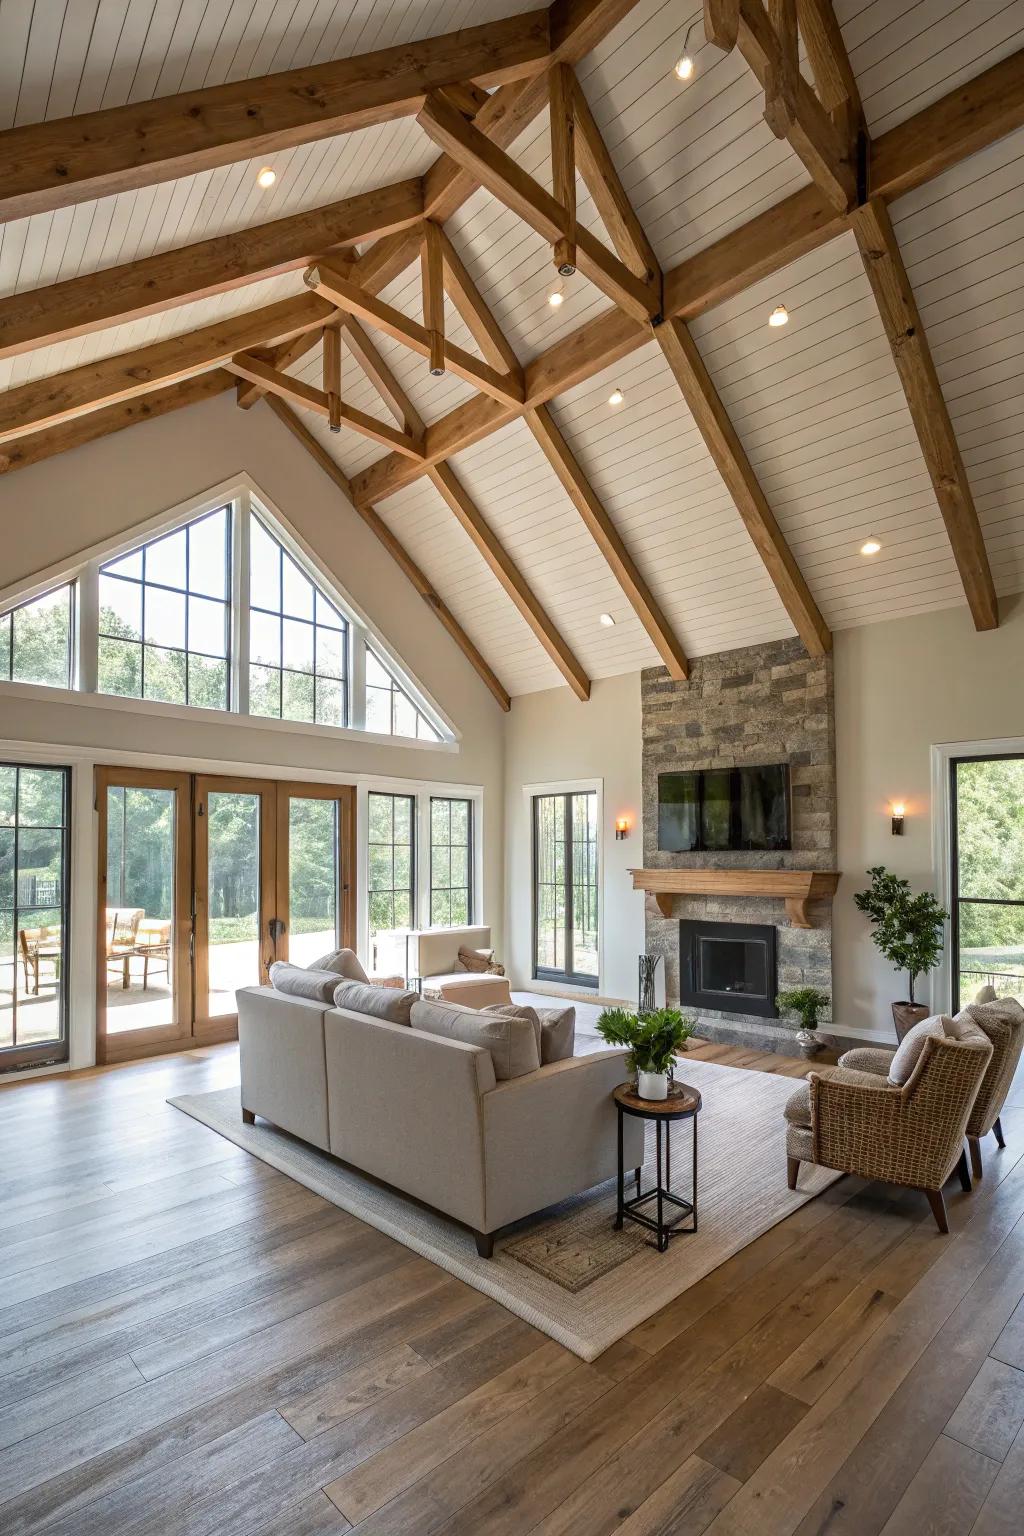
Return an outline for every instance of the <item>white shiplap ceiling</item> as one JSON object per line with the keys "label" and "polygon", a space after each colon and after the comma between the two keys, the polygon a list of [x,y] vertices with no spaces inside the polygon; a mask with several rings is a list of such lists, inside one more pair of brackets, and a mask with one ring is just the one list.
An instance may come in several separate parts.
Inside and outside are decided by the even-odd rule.
{"label": "white shiplap ceiling", "polygon": [[[893,362],[852,237],[844,236],[701,317],[693,335],[827,624],[836,628],[962,603],[963,592]],[[493,20],[526,8],[525,0],[30,0],[0,2],[0,129],[333,59]],[[1000,593],[1024,589],[1024,319],[1024,131],[1010,137],[897,202],[891,211],[967,466]],[[692,656],[791,634],[793,629],[655,343],[554,401],[552,411],[684,647]],[[683,88],[671,72],[696,4],[643,0],[576,70],[631,200],[665,269],[694,254],[807,182],[800,160],[766,128],[760,89],[738,54],[722,55],[694,32],[695,79]],[[16,293],[308,209],[426,170],[436,153],[412,119],[274,154],[277,184],[261,193],[250,161],[0,226],[0,295]],[[657,663],[657,654],[524,423],[515,423],[455,457],[452,465],[589,674],[597,678]],[[1024,44],[1024,0],[834,0],[873,135],[884,132]],[[513,694],[556,685],[561,676],[426,478],[378,507]],[[523,363],[607,308],[607,300],[580,275],[566,282],[560,310],[546,303],[554,278],[549,246],[481,189],[448,221],[448,232]],[[0,388],[62,371],[301,291],[295,272],[0,362]],[[377,332],[375,343],[427,421],[435,421],[475,392],[452,373],[433,380],[421,358]],[[302,418],[349,476],[366,469],[384,450],[346,429],[334,436],[319,417]],[[550,188],[548,127],[541,115],[512,147],[519,164]],[[352,359],[344,357],[344,398],[383,421],[392,420]],[[382,296],[413,318],[421,318],[419,272],[409,268]],[[449,305],[448,335],[469,352],[478,349]],[[592,202],[579,184],[579,220],[604,236]],[[320,383],[319,348],[294,367],[297,376]],[[790,308],[791,324],[777,332],[764,322],[779,299]],[[882,539],[883,553],[869,563],[858,552],[868,532]],[[616,411],[606,401],[615,383],[626,396]]]}

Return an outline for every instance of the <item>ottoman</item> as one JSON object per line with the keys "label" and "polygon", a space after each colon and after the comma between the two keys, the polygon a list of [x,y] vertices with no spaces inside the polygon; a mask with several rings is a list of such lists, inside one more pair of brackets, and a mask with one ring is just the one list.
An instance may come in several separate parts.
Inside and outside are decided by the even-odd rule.
{"label": "ottoman", "polygon": [[481,973],[467,973],[465,977],[447,977],[438,988],[442,999],[475,1009],[482,1009],[494,1004],[507,1004],[511,1002],[509,981],[507,977]]}

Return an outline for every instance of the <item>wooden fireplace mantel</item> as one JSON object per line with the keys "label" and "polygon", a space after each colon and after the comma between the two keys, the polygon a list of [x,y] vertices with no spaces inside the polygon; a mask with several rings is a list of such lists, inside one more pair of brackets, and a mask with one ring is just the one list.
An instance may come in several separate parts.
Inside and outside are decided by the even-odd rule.
{"label": "wooden fireplace mantel", "polygon": [[681,895],[754,896],[776,897],[784,900],[787,914],[793,926],[807,928],[813,927],[808,912],[808,901],[833,896],[839,879],[838,871],[804,871],[784,869],[753,869],[731,870],[698,868],[690,869],[630,869],[634,888],[653,895],[663,915],[671,918],[673,898]]}

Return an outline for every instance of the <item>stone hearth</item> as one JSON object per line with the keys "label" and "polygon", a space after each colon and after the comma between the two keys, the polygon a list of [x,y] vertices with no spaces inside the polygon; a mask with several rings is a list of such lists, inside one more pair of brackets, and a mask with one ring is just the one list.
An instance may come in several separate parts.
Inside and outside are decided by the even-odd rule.
{"label": "stone hearth", "polygon": [[[673,682],[662,667],[642,673],[644,869],[691,869],[835,871],[836,865],[835,775],[832,657],[810,658],[797,638],[712,655],[694,660],[689,681]],[[657,850],[658,773],[743,765],[783,763],[790,764],[792,803],[791,850],[767,852],[668,853]],[[794,927],[778,898],[716,894],[677,895],[663,912],[653,895],[646,899],[646,939],[648,951],[663,956],[667,1001],[679,1002],[679,919],[776,925],[779,989],[808,984],[832,991],[831,896],[810,900],[806,908],[812,927]],[[794,1029],[760,1017],[731,1012],[701,1010],[702,1030],[714,1038],[792,1050]]]}

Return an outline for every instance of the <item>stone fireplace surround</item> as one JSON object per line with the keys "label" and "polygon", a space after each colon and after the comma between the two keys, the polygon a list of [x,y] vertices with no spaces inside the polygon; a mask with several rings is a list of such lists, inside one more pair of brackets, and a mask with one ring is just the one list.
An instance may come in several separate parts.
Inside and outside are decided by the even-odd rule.
{"label": "stone fireplace surround", "polygon": [[[664,668],[645,669],[641,678],[644,869],[787,869],[834,871],[836,867],[834,712],[832,658],[810,658],[796,637],[694,659],[689,680],[675,683]],[[786,851],[677,854],[657,850],[659,773],[780,762],[790,764],[792,803],[792,848]],[[808,984],[832,992],[831,897],[808,902],[809,929],[792,925],[778,897],[708,894],[646,899],[646,949],[663,957],[667,1002],[679,1004],[679,919],[775,925],[779,989]],[[794,1026],[750,1014],[700,1009],[701,1031],[714,1039],[794,1052]]]}

